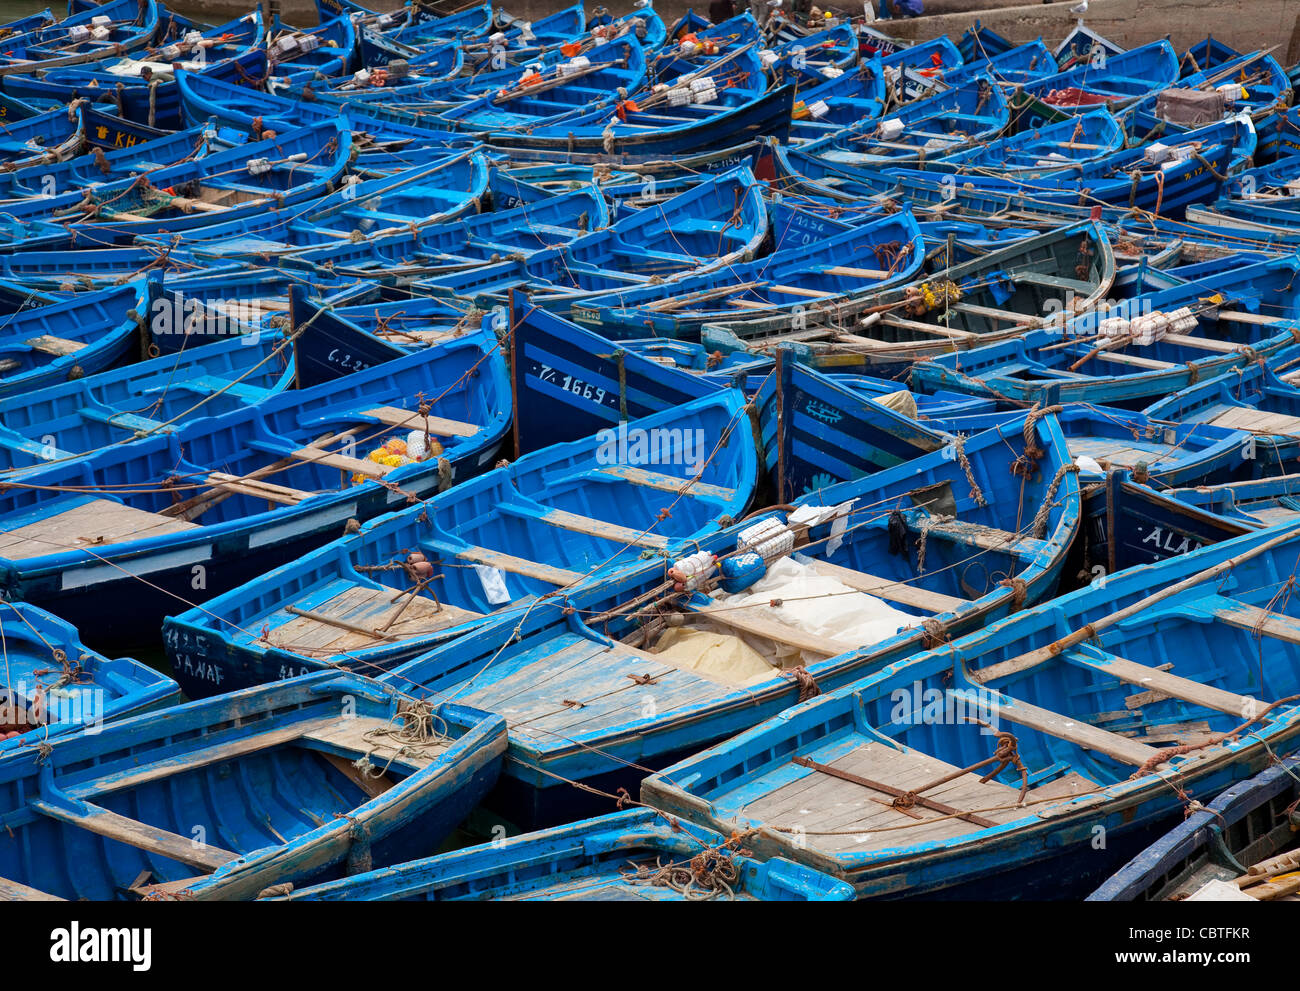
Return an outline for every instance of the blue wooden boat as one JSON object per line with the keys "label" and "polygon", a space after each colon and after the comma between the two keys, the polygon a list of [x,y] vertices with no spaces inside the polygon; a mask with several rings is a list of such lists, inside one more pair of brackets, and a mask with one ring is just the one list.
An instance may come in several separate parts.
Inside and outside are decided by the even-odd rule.
{"label": "blue wooden boat", "polygon": [[[1258,461],[1257,470],[1264,474],[1284,473],[1297,467],[1295,463],[1300,454],[1300,388],[1282,379],[1264,361],[1244,366],[1186,388],[1151,404],[1145,411],[1149,417],[1183,423],[1209,424],[1250,432],[1254,438],[1251,461]],[[1275,356],[1274,362],[1284,362],[1293,349],[1288,349]]]}
{"label": "blue wooden boat", "polygon": [[180,102],[173,75],[177,66],[232,81],[244,77],[262,79],[268,69],[260,12],[255,12],[214,28],[186,33],[185,37],[138,52],[139,57],[109,58],[88,64],[49,70],[36,67],[32,73],[0,76],[0,86],[6,94],[36,105],[59,107],[79,99],[110,108],[116,116],[152,127],[171,128],[180,127]]}
{"label": "blue wooden boat", "polygon": [[[1300,706],[1296,706],[1296,617],[1278,591],[1291,575],[1300,546],[1300,527],[1251,534],[1153,565],[1137,567],[1005,619],[816,699],[644,780],[642,801],[726,834],[740,830],[758,855],[785,856],[851,882],[861,898],[1054,898],[1082,896],[1183,813],[1184,802],[1206,799],[1300,746]],[[1105,830],[1105,850],[1095,844],[1098,826]]]}
{"label": "blue wooden boat", "polygon": [[679,22],[680,27],[671,28],[667,42],[653,53],[650,62],[653,71],[678,59],[699,60],[732,48],[742,46],[761,39],[761,30],[751,11],[745,10],[740,13],[717,24],[713,24],[690,11]]}
{"label": "blue wooden boat", "polygon": [[112,367],[139,345],[142,322],[148,309],[149,291],[144,279],[138,279],[125,285],[27,309],[7,318],[0,334],[0,397],[27,396],[46,386]]}
{"label": "blue wooden boat", "polygon": [[51,384],[31,393],[22,393],[0,400],[0,470],[8,472],[72,458],[154,433],[175,431],[184,422],[244,408],[291,386],[294,374],[292,348],[269,333],[263,337],[232,337],[131,365]]}
{"label": "blue wooden boat", "polygon": [[1059,73],[1059,66],[1051,52],[1040,38],[993,55],[985,54],[965,58],[960,68],[943,72],[943,81],[949,85],[958,85],[977,73],[985,73],[1001,85],[1021,85]]}
{"label": "blue wooden boat", "polygon": [[[606,119],[570,124],[564,122],[541,124],[526,132],[495,130],[483,136],[496,148],[543,151],[564,161],[570,154],[603,154],[613,161],[634,161],[657,157],[675,157],[683,153],[738,145],[760,135],[773,135],[782,140],[788,132],[794,101],[794,85],[786,85],[752,96],[735,105],[686,104],[677,107],[655,106],[655,113],[625,109],[621,116],[609,108],[603,112]],[[714,90],[723,97],[728,90]]]}
{"label": "blue wooden boat", "polygon": [[385,238],[395,235],[418,237],[423,229],[478,213],[488,198],[491,177],[488,163],[478,148],[442,154],[423,164],[386,176],[358,182],[349,182],[297,208],[260,221],[241,218],[207,224],[184,239],[157,235],[137,240],[139,246],[152,244],[202,260],[219,261],[256,259],[274,264],[295,253],[356,242],[382,243]]}
{"label": "blue wooden boat", "polygon": [[[580,41],[586,32],[586,21],[583,5],[579,3],[533,21],[512,18],[503,11],[498,12],[496,30],[490,34],[459,40],[455,46],[465,54],[471,74],[476,74],[484,70],[523,65],[545,55],[551,50],[565,44]],[[444,41],[418,24],[382,37],[390,43],[426,49],[431,45],[435,46]]]}
{"label": "blue wooden boat", "polygon": [[[102,145],[57,162],[18,168],[0,175],[0,195],[8,199],[85,189],[93,184],[132,178],[146,171],[146,167],[177,164],[185,158],[201,159],[214,150],[229,146],[233,141],[223,140],[222,133],[202,127],[130,141],[131,136],[119,132],[117,146],[108,143],[108,150]],[[90,129],[114,127],[116,120],[83,108],[78,111]],[[224,135],[225,140],[237,137],[228,132]]]}
{"label": "blue wooden boat", "polygon": [[[503,48],[489,36],[468,43],[461,42],[477,63],[470,72],[425,85],[419,93],[408,95],[413,104],[452,104],[514,89],[526,78],[531,79],[533,74],[555,76],[562,62],[569,61],[572,69],[590,72],[583,59],[595,66],[602,65],[607,59],[593,59],[596,53],[622,52],[631,59],[624,68],[636,75],[637,69],[658,52],[668,31],[654,11],[638,8],[613,23],[590,24],[588,33],[568,43],[553,43],[548,47],[527,46],[512,54],[510,47]],[[614,96],[614,87],[603,94]],[[618,70],[600,69],[601,73]]]}
{"label": "blue wooden boat", "polygon": [[17,35],[25,35],[51,25],[58,21],[48,7],[40,11],[26,16],[6,21],[2,26],[6,37]]}
{"label": "blue wooden boat", "polygon": [[[378,673],[511,609],[561,601],[555,591],[589,583],[598,587],[610,576],[626,570],[645,571],[644,552],[669,547],[691,548],[744,514],[757,485],[757,456],[742,396],[726,390],[579,441],[551,446],[463,483],[435,498],[372,521],[354,535],[296,559],[204,604],[166,619],[163,637],[177,678],[192,696],[340,664],[363,673]],[[417,550],[431,568],[406,571],[406,558]]]}
{"label": "blue wooden boat", "polygon": [[977,19],[974,24],[963,32],[956,44],[960,54],[966,62],[982,59],[990,59],[1012,49],[1014,44],[1000,34],[985,26]]}
{"label": "blue wooden boat", "polygon": [[[1189,283],[1147,296],[1132,305],[1124,303],[1074,318],[1063,333],[1059,331],[1032,331],[1024,336],[962,353],[934,358],[915,368],[912,381],[919,386],[950,389],[1020,402],[1042,401],[1047,405],[1078,401],[1126,407],[1149,405],[1154,399],[1276,353],[1294,342],[1296,289],[1292,284],[1298,267],[1292,259],[1284,258],[1225,271],[1219,278]],[[1176,319],[1180,330],[1141,346],[1146,323],[1134,326],[1133,319],[1173,326],[1165,317],[1184,310]]]}
{"label": "blue wooden boat", "polygon": [[246,347],[257,348],[265,336],[274,336],[290,329],[293,293],[300,288],[324,306],[357,305],[380,296],[379,286],[362,280],[311,275],[286,268],[267,268],[227,265],[192,267],[189,271],[165,272],[153,277],[159,282],[152,299],[148,334],[150,355],[189,351],[214,338],[240,336]]}
{"label": "blue wooden boat", "polygon": [[[608,203],[595,184],[584,184],[573,190],[552,196],[519,182],[512,187],[522,198],[518,205],[461,220],[393,234],[375,240],[336,238],[334,243],[285,253],[279,243],[254,236],[196,248],[200,255],[219,252],[264,264],[280,259],[286,264],[342,277],[370,279],[389,285],[403,283],[482,266],[517,253],[531,254],[575,239],[609,224]],[[513,201],[494,194],[494,202],[504,207]]]}
{"label": "blue wooden boat", "polygon": [[1300,520],[1300,475],[1292,474],[1216,485],[1172,489],[1167,492],[1170,497],[1209,513],[1225,518],[1233,523],[1254,528]]}
{"label": "blue wooden boat", "polygon": [[[537,901],[840,901],[853,899],[852,887],[782,858],[760,863],[742,852],[744,844],[651,810],[629,810],[550,829],[521,835],[335,881],[301,888],[281,897],[288,901],[357,901],[380,900],[427,901],[476,900]],[[704,857],[698,872],[692,870],[696,857]]]}
{"label": "blue wooden boat", "polygon": [[1300,856],[1294,835],[1300,827],[1300,773],[1300,758],[1288,758],[1231,787],[1196,811],[1107,879],[1087,900],[1108,902],[1186,900],[1215,881],[1215,887],[1199,900],[1222,901],[1232,900],[1297,901]]}
{"label": "blue wooden boat", "polygon": [[464,49],[453,41],[426,47],[418,47],[401,42],[375,28],[362,25],[357,30],[359,71],[366,69],[386,68],[394,61],[406,61],[408,68],[414,63],[425,63],[424,68],[427,72],[429,59],[434,63],[437,79],[458,75],[464,68]]}
{"label": "blue wooden boat", "polygon": [[858,174],[859,181],[894,190],[896,195],[934,204],[958,202],[966,211],[997,213],[1013,208],[1076,216],[1099,205],[1136,207],[1158,216],[1181,218],[1189,206],[1216,197],[1226,181],[1226,175],[1247,162],[1255,149],[1257,139],[1250,119],[1245,115],[1179,135],[1158,154],[1152,147],[1124,150],[1075,168],[1040,172],[1027,179],[1014,176],[964,176],[959,188],[916,170],[892,169],[885,175]]}
{"label": "blue wooden boat", "polygon": [[[157,434],[8,477],[0,510],[0,526],[5,532],[0,580],[10,597],[47,605],[58,614],[109,639],[137,629],[143,617],[219,593],[342,534],[349,520],[361,521],[444,488],[492,463],[509,421],[509,385],[496,342],[480,331],[371,368],[337,355],[346,377],[271,396],[253,406],[188,422],[174,432]],[[399,454],[412,432],[420,433],[424,460]],[[421,408],[430,410],[426,436]]]}
{"label": "blue wooden boat", "polygon": [[63,736],[88,727],[96,729],[121,718],[178,703],[181,691],[174,680],[131,658],[111,659],[83,645],[76,629],[58,617],[28,604],[7,602],[0,606],[0,628],[5,636],[4,681],[0,683],[0,756],[58,740]]}
{"label": "blue wooden boat", "polygon": [[329,185],[340,179],[349,162],[351,133],[343,122],[332,123],[291,131],[272,140],[249,143],[131,179],[108,183],[90,190],[6,202],[5,215],[21,226],[17,232],[5,231],[3,240],[13,246],[51,244],[43,230],[34,237],[23,233],[21,228],[36,223],[60,231],[67,247],[96,247],[127,242],[138,234],[181,233],[219,222],[256,217],[270,210],[278,210],[321,195]]}
{"label": "blue wooden boat", "polygon": [[1083,23],[1077,23],[1054,50],[1054,54],[1064,69],[1079,64],[1095,60],[1099,53],[1108,57],[1123,54],[1124,48],[1088,28]]}
{"label": "blue wooden boat", "polygon": [[627,211],[609,226],[583,235],[565,245],[538,251],[517,259],[427,278],[418,284],[422,291],[494,302],[503,299],[506,290],[522,284],[530,287],[534,304],[561,310],[579,300],[649,285],[675,284],[692,275],[723,270],[753,258],[769,234],[768,213],[761,186],[746,166],[730,172],[706,177],[658,204],[654,210]]}
{"label": "blue wooden boat", "polygon": [[327,123],[340,118],[350,123],[358,151],[358,164],[383,162],[384,152],[390,148],[399,156],[386,171],[395,171],[410,167],[409,154],[419,155],[423,148],[443,149],[476,145],[471,136],[438,129],[413,113],[374,102],[360,101],[333,103],[311,99],[304,87],[295,98],[263,91],[217,78],[210,72],[197,74],[180,71],[176,77],[185,122],[194,127],[211,120],[255,137],[272,130],[280,134],[298,127]]}
{"label": "blue wooden boat", "polygon": [[695,338],[705,324],[745,315],[748,320],[764,317],[799,322],[808,314],[912,281],[923,270],[924,244],[911,211],[904,210],[837,233],[815,244],[784,247],[765,258],[683,278],[661,285],[644,285],[585,298],[567,307],[572,319],[610,338],[657,336]]}
{"label": "blue wooden boat", "polygon": [[7,173],[26,168],[39,168],[61,161],[77,152],[84,142],[84,124],[78,109],[61,107],[20,120],[5,123],[3,133],[0,137],[0,172]]}
{"label": "blue wooden boat", "polygon": [[[1217,56],[1205,55],[1205,67],[1197,72],[1184,75],[1177,83],[1177,89],[1217,90],[1222,95],[1225,114],[1249,114],[1260,140],[1253,164],[1265,165],[1274,161],[1282,149],[1281,141],[1286,113],[1292,98],[1292,84],[1283,68],[1273,57],[1264,52],[1241,55],[1225,47]],[[1158,96],[1142,101],[1130,110],[1135,128],[1144,129],[1165,125],[1159,135],[1180,130],[1179,126],[1158,114]]]}
{"label": "blue wooden boat", "polygon": [[0,842],[5,897],[27,899],[252,899],[269,887],[327,879],[431,852],[473,808],[499,775],[506,735],[504,720],[462,705],[414,706],[399,693],[360,677],[325,673],[139,716],[102,729],[63,735],[38,762],[34,747],[23,748],[0,759],[0,815],[8,828]]}
{"label": "blue wooden boat", "polygon": [[933,429],[875,399],[870,398],[796,361],[785,349],[777,349],[775,372],[765,378],[755,397],[763,441],[765,466],[775,485],[776,503],[787,503],[837,482],[856,479],[954,444],[954,437]]}
{"label": "blue wooden boat", "polygon": [[[516,291],[506,322],[511,343],[510,359],[515,401],[514,435],[516,452],[526,453],[551,443],[572,440],[615,427],[625,418],[635,419],[737,385],[750,395],[757,394],[761,420],[765,425],[765,458],[769,472],[775,473],[778,408],[774,398],[777,376],[772,359],[740,353],[708,355],[699,344],[656,338],[613,342],[531,304],[526,295]],[[843,450],[835,450],[842,478],[855,477],[845,465],[854,464],[859,472],[896,463],[899,455],[912,450],[901,437],[927,437],[931,432],[876,402],[902,390],[900,383],[858,375],[837,375],[829,380],[795,364],[791,353],[786,364],[786,377],[826,382],[832,403],[822,414],[822,420],[838,420],[843,427],[871,432],[883,426],[882,437],[871,436],[879,452],[858,450],[856,459]],[[992,411],[992,403],[956,393],[914,396],[918,416],[937,418]],[[846,409],[876,420],[872,424],[846,413]],[[786,397],[808,399],[789,386]],[[800,456],[810,456],[806,445],[800,445]],[[360,313],[375,308],[362,306],[351,310]]]}
{"label": "blue wooden boat", "polygon": [[960,85],[926,98],[903,104],[891,115],[882,119],[865,119],[790,152],[790,157],[802,173],[813,179],[822,179],[825,173],[842,172],[851,178],[866,169],[894,166],[944,154],[995,139],[1007,124],[1009,108],[998,86],[986,75],[977,75]]}
{"label": "blue wooden boat", "polygon": [[[1163,487],[1194,484],[1201,481],[1225,481],[1249,475],[1253,467],[1250,435],[1244,431],[1201,423],[1169,423],[1137,412],[1089,403],[1071,403],[1056,411],[1069,448],[1086,482],[1100,481],[1103,472],[1115,469],[1132,470],[1140,480],[1148,480]],[[956,433],[983,429],[1017,414],[996,413],[954,417],[935,421],[934,427]]]}
{"label": "blue wooden boat", "polygon": [[877,36],[867,34],[859,27],[859,52],[862,59],[878,56],[881,60],[892,103],[903,104],[933,95],[944,88],[948,73],[963,75],[963,56],[955,44],[945,35],[928,40],[904,46],[877,43]]}
{"label": "blue wooden boat", "polygon": [[[436,699],[448,695],[508,716],[511,754],[492,807],[518,823],[549,824],[602,806],[568,784],[575,780],[609,793],[634,787],[645,771],[778,713],[809,692],[827,691],[911,654],[945,629],[967,629],[1053,591],[1078,523],[1077,486],[1051,415],[1036,419],[1028,431],[1044,452],[1019,499],[989,500],[1024,449],[1026,420],[966,440],[970,478],[958,459],[936,452],[855,481],[822,488],[798,500],[794,513],[762,514],[713,539],[695,541],[681,549],[721,558],[724,596],[710,594],[718,573],[710,562],[695,580],[691,562],[678,559],[665,583],[665,563],[657,562],[484,623],[381,676]],[[726,575],[742,534],[773,556],[730,583]],[[831,615],[802,613],[798,605],[833,591]],[[711,642],[727,651],[721,659],[707,650]]]}
{"label": "blue wooden boat", "polygon": [[97,61],[103,57],[106,49],[114,53],[126,53],[141,49],[149,43],[159,29],[159,8],[155,0],[111,0],[107,3],[85,6],[69,4],[69,16],[53,23],[29,26],[28,31],[5,38],[5,51],[0,57],[0,76],[29,71],[33,68],[49,69]]}
{"label": "blue wooden boat", "polygon": [[513,426],[516,451],[523,455],[555,443],[573,441],[605,429],[616,429],[623,420],[640,418],[714,393],[722,386],[686,373],[678,373],[627,347],[627,342],[615,343],[532,304],[522,291],[512,294],[509,315],[510,364],[515,407]]}
{"label": "blue wooden boat", "polygon": [[1051,106],[1072,113],[1081,108],[1105,104],[1120,106],[1167,87],[1179,77],[1179,58],[1168,40],[1160,40],[1122,52],[1101,57],[1091,56],[1088,64],[1066,69],[1058,74],[1024,84],[1023,91],[1028,96],[1042,99]]}
{"label": "blue wooden boat", "polygon": [[1075,170],[1109,157],[1124,147],[1126,135],[1118,121],[1105,109],[1080,115],[1070,121],[1047,124],[1037,130],[1021,132],[985,145],[945,155],[941,158],[927,162],[927,169],[941,172],[1026,175]]}
{"label": "blue wooden boat", "polygon": [[[820,365],[881,371],[908,365],[924,358],[978,347],[980,342],[1019,337],[1031,326],[1059,324],[1071,305],[1086,310],[1099,304],[1110,291],[1115,278],[1115,263],[1109,240],[1099,226],[1090,221],[1063,226],[1039,236],[1020,239],[975,258],[949,267],[945,250],[929,258],[924,278],[828,306],[807,305],[800,329],[785,315],[776,319],[716,318],[701,329],[701,340],[710,351],[767,350],[799,331],[797,343],[811,351],[805,361]],[[971,392],[926,382],[926,389]]]}
{"label": "blue wooden boat", "polygon": [[1147,483],[1135,482],[1129,470],[1116,469],[1107,472],[1103,484],[1085,486],[1084,509],[1085,520],[1078,572],[1091,581],[1126,568],[1160,561],[1196,550],[1203,546],[1242,535],[1258,527],[1191,504],[1176,497],[1180,489],[1160,490]]}
{"label": "blue wooden boat", "polygon": [[797,90],[789,136],[790,143],[813,142],[860,120],[879,118],[884,112],[886,89],[883,67],[878,58],[862,61],[857,67],[824,80],[806,80]]}
{"label": "blue wooden boat", "polygon": [[772,50],[777,59],[769,70],[778,80],[789,76],[804,79],[832,78],[852,66],[858,57],[858,43],[856,34],[851,25],[844,24],[814,32],[778,45]]}

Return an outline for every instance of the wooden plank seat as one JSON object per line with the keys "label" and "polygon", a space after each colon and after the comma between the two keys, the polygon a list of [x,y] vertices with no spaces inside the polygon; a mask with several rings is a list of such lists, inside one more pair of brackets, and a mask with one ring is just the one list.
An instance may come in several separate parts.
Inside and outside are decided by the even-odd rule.
{"label": "wooden plank seat", "polygon": [[0,877],[0,902],[33,901],[63,901],[66,899],[59,897],[10,879]]}
{"label": "wooden plank seat", "polygon": [[479,433],[482,428],[475,424],[453,420],[433,415],[423,416],[416,410],[409,410],[392,406],[383,406],[362,411],[363,416],[371,417],[388,426],[413,430],[423,430],[427,428],[430,433],[440,436],[463,437],[470,437]]}
{"label": "wooden plank seat", "polygon": [[1278,325],[1292,325],[1295,321],[1284,317],[1246,311],[1230,310],[1220,310],[1217,318],[1221,321],[1267,326]]}
{"label": "wooden plank seat", "polygon": [[112,774],[107,784],[93,778],[65,788],[65,792],[70,798],[89,799],[103,792],[130,789],[149,782],[238,758],[245,755],[291,743],[318,730],[327,730],[338,722],[338,715],[310,719],[247,736],[226,738],[168,760],[149,764],[133,772]]}
{"label": "wooden plank seat", "polygon": [[567,530],[613,541],[620,544],[656,549],[665,549],[669,543],[668,538],[606,521],[598,520],[557,509],[551,509],[540,520],[546,524]]}
{"label": "wooden plank seat", "polygon": [[1087,749],[1105,754],[1121,762],[1141,767],[1157,753],[1155,749],[1128,738],[1099,728],[1076,718],[1072,718],[999,693],[984,689],[979,698],[969,690],[952,690],[951,694],[964,700],[975,711],[990,704],[995,705],[998,719],[1027,727]]}
{"label": "wooden plank seat", "polygon": [[528,560],[487,548],[474,546],[457,551],[456,557],[460,559],[546,582],[559,586],[566,586],[582,579],[584,574]]}
{"label": "wooden plank seat", "polygon": [[732,500],[736,494],[734,489],[652,471],[639,467],[619,465],[612,465],[597,469],[595,473],[616,478],[633,484],[675,493],[684,489],[692,495],[713,497],[724,500]]}
{"label": "wooden plank seat", "polygon": [[316,447],[308,446],[291,451],[289,456],[297,460],[337,468],[344,471],[373,478],[381,478],[392,470],[390,466],[379,464],[369,460],[326,451]]}
{"label": "wooden plank seat", "polygon": [[1163,340],[1168,343],[1186,347],[1226,354],[1240,352],[1242,345],[1231,342],[1202,337],[1171,333],[1164,335]]}
{"label": "wooden plank seat", "polygon": [[78,803],[82,808],[74,811],[42,799],[35,799],[30,804],[32,809],[48,817],[165,858],[210,872],[237,858],[239,854],[206,844],[196,844],[190,838],[138,821],[89,803]]}
{"label": "wooden plank seat", "polygon": [[206,478],[207,482],[217,489],[250,496],[286,505],[295,505],[305,499],[312,497],[316,493],[268,482],[255,478],[247,478],[219,472],[211,472]]}
{"label": "wooden plank seat", "polygon": [[958,520],[934,523],[929,530],[929,536],[938,535],[966,542],[981,549],[1014,553],[1018,551],[1033,554],[1042,549],[1046,542],[1040,539],[980,524]]}
{"label": "wooden plank seat", "polygon": [[1216,619],[1229,625],[1290,643],[1300,645],[1300,619],[1274,611],[1266,610],[1238,600],[1227,598],[1225,604],[1214,610],[1214,615]]}
{"label": "wooden plank seat", "polygon": [[1106,653],[1100,658],[1076,649],[1063,651],[1059,658],[1064,662],[1114,677],[1124,682],[1237,717],[1244,717],[1253,707],[1252,701],[1238,694],[1183,678],[1170,672],[1131,661],[1117,655]]}
{"label": "wooden plank seat", "polygon": [[1097,284],[1081,280],[1047,274],[1031,270],[1021,270],[1007,273],[1008,281],[1015,283],[1025,283],[1053,289],[1069,289],[1087,298],[1097,291]]}
{"label": "wooden plank seat", "polygon": [[1165,370],[1177,367],[1176,363],[1113,351],[1104,351],[1094,356],[1098,360],[1099,360],[1152,370]]}
{"label": "wooden plank seat", "polygon": [[42,335],[24,342],[26,346],[40,352],[58,357],[70,355],[75,353],[86,347],[86,343],[72,340],[52,335]]}
{"label": "wooden plank seat", "polygon": [[815,571],[827,577],[833,578],[847,586],[882,599],[936,613],[952,611],[969,604],[969,600],[963,599],[900,582],[878,577],[818,559],[813,565]]}
{"label": "wooden plank seat", "polygon": [[967,339],[979,336],[973,332],[942,327],[938,325],[908,319],[891,314],[883,317],[881,322],[887,325],[933,336],[957,339]]}
{"label": "wooden plank seat", "polygon": [[127,430],[144,433],[152,432],[162,427],[161,421],[144,417],[134,413],[117,411],[89,406],[81,408],[78,412],[83,419],[121,428]]}

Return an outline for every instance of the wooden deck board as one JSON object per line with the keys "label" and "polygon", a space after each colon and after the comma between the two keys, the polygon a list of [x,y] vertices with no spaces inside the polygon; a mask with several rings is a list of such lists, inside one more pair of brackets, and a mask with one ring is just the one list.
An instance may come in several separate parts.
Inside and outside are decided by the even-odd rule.
{"label": "wooden deck board", "polygon": [[1240,429],[1269,434],[1285,434],[1300,435],[1300,417],[1270,412],[1248,407],[1234,407],[1210,420],[1213,425],[1234,429]]}
{"label": "wooden deck board", "polygon": [[[389,720],[371,717],[354,716],[349,718],[342,717],[319,724],[300,737],[303,743],[320,745],[332,752],[371,754],[371,762],[376,765],[387,765],[391,759],[394,766],[403,766],[411,772],[427,766],[450,745],[448,741],[435,741],[422,745],[423,754],[400,752],[402,745],[382,735],[368,740],[366,734],[390,728]],[[400,729],[400,721],[391,724],[394,729]]]}
{"label": "wooden deck board", "polygon": [[[889,806],[891,795],[811,769],[807,775],[748,805],[742,812],[743,817],[784,826],[801,825],[808,833],[808,842],[828,851],[867,850],[963,835],[981,827],[958,818],[938,818],[940,813],[918,806],[912,810],[931,822],[926,823]],[[906,791],[927,784],[958,769],[954,766],[916,750],[897,750],[882,742],[869,742],[828,763],[834,768]],[[996,782],[980,783],[978,775],[968,774],[924,793],[925,797],[965,810],[1015,804],[1020,790]],[[1010,809],[999,813],[980,813],[996,821],[1021,817],[1023,810]],[[842,831],[845,835],[814,835],[820,831]],[[884,826],[908,828],[872,833]]]}
{"label": "wooden deck board", "polygon": [[[376,588],[354,585],[309,610],[315,614],[328,616],[339,621],[373,630],[390,638],[411,638],[436,632],[482,616],[482,614],[447,603],[438,604],[426,595],[392,601],[398,592],[390,587]],[[287,622],[273,629],[267,642],[276,647],[300,653],[318,653],[335,654],[380,643],[384,638],[379,635],[372,637],[309,617],[296,615]],[[385,624],[400,611],[400,618],[384,629]]]}
{"label": "wooden deck board", "polygon": [[0,556],[19,560],[76,548],[99,546],[196,529],[198,524],[142,510],[107,499],[93,499],[88,502],[0,534]]}

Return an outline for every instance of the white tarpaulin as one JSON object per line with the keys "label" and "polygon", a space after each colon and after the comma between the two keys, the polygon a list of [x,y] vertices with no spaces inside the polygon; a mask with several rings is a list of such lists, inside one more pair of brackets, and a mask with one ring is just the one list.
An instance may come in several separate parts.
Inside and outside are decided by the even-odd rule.
{"label": "white tarpaulin", "polygon": [[[896,608],[878,598],[852,589],[835,579],[818,574],[811,563],[783,557],[773,562],[765,576],[744,593],[714,595],[715,605],[727,607],[727,616],[750,616],[780,624],[800,632],[834,640],[846,650],[878,643],[904,627],[920,625],[920,618]],[[660,641],[660,645],[672,644],[672,653],[664,652],[673,663],[732,682],[746,681],[778,667],[787,669],[819,660],[823,655],[805,655],[798,648],[720,625],[701,617],[691,622],[691,630],[670,630]],[[708,635],[687,638],[687,631]]]}

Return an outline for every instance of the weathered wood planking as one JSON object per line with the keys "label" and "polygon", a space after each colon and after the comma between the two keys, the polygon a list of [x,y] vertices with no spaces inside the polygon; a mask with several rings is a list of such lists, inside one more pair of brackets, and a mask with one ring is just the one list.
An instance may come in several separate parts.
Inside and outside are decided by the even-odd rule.
{"label": "weathered wood planking", "polygon": [[[311,607],[309,611],[350,625],[373,629],[377,635],[370,636],[308,616],[295,615],[292,619],[273,629],[267,640],[275,646],[299,653],[338,654],[352,649],[372,646],[381,640],[380,633],[390,638],[407,638],[435,632],[477,618],[482,614],[447,603],[440,604],[425,596],[403,597],[393,602],[399,591],[388,587],[376,588],[359,585],[350,585],[324,602]],[[385,626],[400,610],[400,617],[389,626]]]}
{"label": "weathered wood planking", "polygon": [[64,511],[0,534],[0,556],[18,560],[59,552],[72,548],[90,547],[175,533],[198,528],[198,524],[138,509],[112,500],[96,498]]}
{"label": "weathered wood planking", "polygon": [[197,868],[212,871],[237,858],[238,854],[206,844],[195,843],[191,839],[90,804],[85,815],[39,799],[34,799],[29,804],[34,811],[76,827],[166,858]]}

